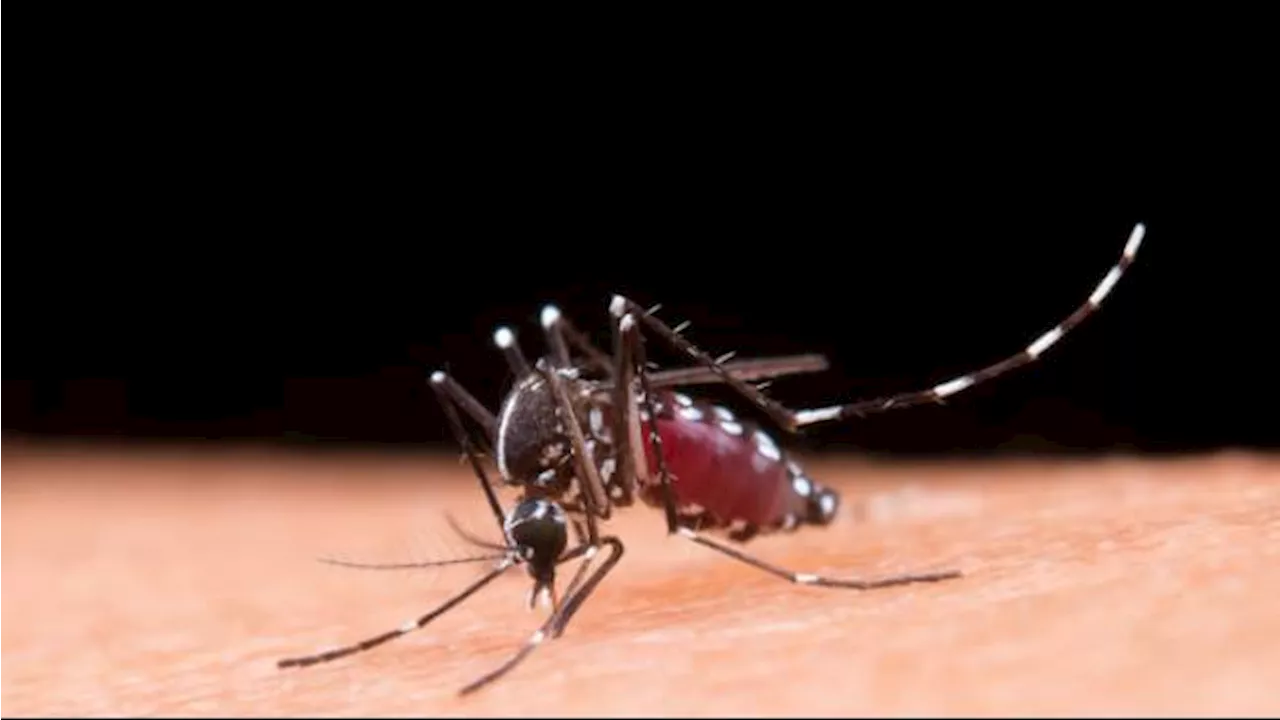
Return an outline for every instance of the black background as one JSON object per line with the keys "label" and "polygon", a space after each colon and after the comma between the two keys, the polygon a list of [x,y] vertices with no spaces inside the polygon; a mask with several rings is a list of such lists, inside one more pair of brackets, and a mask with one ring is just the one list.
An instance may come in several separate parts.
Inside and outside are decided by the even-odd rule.
{"label": "black background", "polygon": [[716,354],[827,353],[830,373],[777,382],[770,393],[798,408],[931,385],[1019,350],[1079,305],[1116,259],[1135,221],[1149,226],[1139,258],[1098,313],[1030,368],[954,397],[946,407],[918,408],[809,430],[800,445],[907,455],[1131,450],[1174,452],[1277,445],[1271,422],[1273,265],[1262,252],[1275,238],[1273,165],[1250,97],[1224,88],[1196,123],[1177,104],[1149,104],[1152,87],[1138,84],[1109,97],[971,88],[958,76],[921,84],[859,80],[844,89],[770,79],[767,92],[740,78],[677,90],[586,82],[546,93],[530,76],[490,85],[432,70],[390,72],[378,65],[227,64],[225,56],[172,62],[146,54],[57,67],[24,114],[32,132],[12,180],[3,419],[7,435],[267,442],[306,448],[453,448],[425,378],[444,367],[494,408],[511,379],[490,338],[497,323],[512,323],[529,354],[540,351],[538,311],[549,300],[604,341],[609,295],[623,291],[673,323],[692,320],[689,337]]}

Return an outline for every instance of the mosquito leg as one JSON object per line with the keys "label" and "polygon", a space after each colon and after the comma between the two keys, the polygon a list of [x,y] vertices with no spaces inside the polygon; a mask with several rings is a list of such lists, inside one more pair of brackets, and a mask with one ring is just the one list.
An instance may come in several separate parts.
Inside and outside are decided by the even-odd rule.
{"label": "mosquito leg", "polygon": [[611,378],[614,373],[614,365],[611,357],[599,349],[554,305],[547,305],[542,309],[540,320],[546,334],[550,348],[560,367],[571,367],[570,345],[587,357],[587,367],[602,371]]}
{"label": "mosquito leg", "polygon": [[623,553],[623,545],[618,539],[610,536],[600,538],[600,543],[607,546],[613,551],[610,556],[591,576],[574,595],[565,602],[538,630],[534,632],[518,652],[498,668],[461,689],[460,694],[466,695],[478,690],[509,672],[521,662],[549,637],[553,638],[562,633],[567,623],[608,573],[617,563]]}
{"label": "mosquito leg", "polygon": [[348,561],[331,558],[318,558],[319,562],[342,567],[375,570],[388,570],[419,569],[479,562],[491,560],[502,560],[509,556],[509,551],[502,554],[496,555],[476,556],[443,560],[422,562],[390,563],[364,563]]}
{"label": "mosquito leg", "polygon": [[[633,314],[627,313],[619,319],[618,326],[622,342],[633,361],[633,367],[637,375],[643,396],[642,402],[648,419],[647,426],[648,439],[651,444],[661,491],[664,510],[669,533],[677,532],[678,525],[677,503],[669,471],[666,465],[662,439],[657,429],[657,413],[653,399],[653,392],[649,382],[644,344]],[[632,403],[627,409],[632,412],[636,403]]]}
{"label": "mosquito leg", "polygon": [[495,346],[502,352],[509,367],[517,378],[523,378],[531,372],[531,368],[516,340],[514,332],[508,327],[503,326],[496,329],[493,336]]}
{"label": "mosquito leg", "polygon": [[[456,408],[457,403],[467,408],[467,403],[457,398],[469,398],[475,405],[480,406],[459,384],[443,372],[437,371],[431,375],[431,386],[435,391],[457,441],[463,449],[485,495],[500,530],[504,527],[505,516],[489,479],[480,461],[480,456],[472,443],[470,435],[463,424]],[[489,421],[494,420],[489,414]]]}
{"label": "mosquito leg", "polygon": [[483,429],[487,444],[491,446],[495,443],[498,425],[495,415],[491,412],[459,383],[451,377],[444,373],[437,372],[432,375],[431,382],[441,402],[450,401],[460,408]]}
{"label": "mosquito leg", "polygon": [[[829,363],[825,356],[816,354],[770,357],[729,361],[720,365],[726,373],[747,383],[798,374],[820,372],[829,369]],[[721,376],[707,367],[691,366],[651,372],[649,378],[650,386],[657,388],[720,383],[724,382]]]}
{"label": "mosquito leg", "polygon": [[614,445],[616,464],[614,468],[613,485],[621,488],[622,497],[619,504],[632,504],[642,471],[647,478],[647,465],[643,449],[639,419],[635,411],[635,360],[632,354],[635,331],[635,327],[621,328],[621,317],[613,317],[611,325],[614,349],[614,362],[612,395],[611,434]]}
{"label": "mosquito leg", "polygon": [[835,579],[808,573],[800,573],[788,570],[759,559],[737,549],[704,536],[693,530],[686,527],[681,527],[676,531],[680,536],[771,574],[794,584],[826,587],[868,590],[912,583],[935,582],[962,577],[961,571],[952,570],[929,573],[918,573],[894,575],[873,579]]}
{"label": "mosquito leg", "polygon": [[583,490],[581,494],[584,505],[589,537],[594,545],[598,539],[597,518],[606,519],[610,517],[610,500],[605,490],[592,455],[588,450],[582,429],[577,420],[577,414],[568,393],[558,367],[542,368],[543,374],[555,397],[561,420],[571,444],[578,478]]}
{"label": "mosquito leg", "polygon": [[421,628],[474,594],[515,564],[515,558],[508,556],[493,570],[435,609],[405,624],[399,628],[367,639],[357,643],[312,655],[283,659],[277,662],[278,668],[297,667],[304,667],[333,660],[373,648]]}
{"label": "mosquito leg", "polygon": [[820,422],[839,420],[884,411],[941,402],[948,397],[1034,361],[1097,310],[1132,262],[1145,233],[1145,226],[1139,224],[1134,227],[1118,262],[1109,270],[1086,300],[1073,312],[1018,353],[983,368],[969,372],[924,390],[911,391],[838,405],[795,411],[765,396],[758,388],[729,373],[723,362],[712,357],[635,303],[622,296],[615,296],[610,309],[617,317],[631,313],[650,331],[676,350],[687,355],[714,374],[789,432],[795,432],[801,427]]}

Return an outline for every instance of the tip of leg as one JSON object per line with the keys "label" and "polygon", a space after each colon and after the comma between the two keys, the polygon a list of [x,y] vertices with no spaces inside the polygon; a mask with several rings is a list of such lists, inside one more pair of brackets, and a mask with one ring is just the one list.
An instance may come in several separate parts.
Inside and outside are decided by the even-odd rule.
{"label": "tip of leg", "polygon": [[549,329],[555,325],[561,318],[561,313],[555,305],[549,304],[544,306],[541,312],[540,320],[543,327]]}
{"label": "tip of leg", "polygon": [[1145,235],[1145,224],[1141,223],[1137,223],[1133,229],[1124,249],[1123,253],[1125,257],[1132,258],[1136,253]]}
{"label": "tip of leg", "polygon": [[501,349],[506,349],[511,347],[514,343],[514,332],[509,328],[504,326],[496,329],[493,336],[494,342],[497,347]]}
{"label": "tip of leg", "polygon": [[610,303],[610,312],[617,317],[622,317],[626,310],[628,302],[626,298],[619,294],[615,294]]}
{"label": "tip of leg", "polygon": [[445,373],[441,371],[436,371],[431,374],[430,379],[431,383],[438,385],[444,383],[446,379]]}
{"label": "tip of leg", "polygon": [[479,690],[484,684],[483,682],[475,682],[462,688],[458,692],[458,696],[467,696]]}

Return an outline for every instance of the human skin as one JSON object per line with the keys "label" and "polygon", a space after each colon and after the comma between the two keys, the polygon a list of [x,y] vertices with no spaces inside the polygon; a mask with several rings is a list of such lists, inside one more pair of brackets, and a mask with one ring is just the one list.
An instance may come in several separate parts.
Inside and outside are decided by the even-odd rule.
{"label": "human skin", "polygon": [[458,689],[507,659],[545,616],[525,609],[529,578],[518,568],[425,629],[345,660],[301,669],[277,670],[275,660],[378,634],[434,607],[489,566],[484,564],[421,571],[373,572],[322,565],[312,559],[325,554],[365,562],[437,559],[476,553],[442,521],[446,509],[477,535],[500,537],[467,468],[454,458],[296,455],[261,452],[168,451],[156,454],[7,446],[3,458],[3,711],[4,715],[507,716],[654,715],[1276,715],[1280,702],[1280,461],[1233,453],[1198,458],[889,463],[833,458],[805,463],[811,475],[844,492],[846,512],[829,528],[753,540],[749,551],[796,570],[851,577],[959,568],[962,579],[866,592],[793,586],[666,533],[661,512],[637,506],[605,524],[626,543],[626,555],[559,640],[544,644],[513,672],[475,695],[459,698]]}

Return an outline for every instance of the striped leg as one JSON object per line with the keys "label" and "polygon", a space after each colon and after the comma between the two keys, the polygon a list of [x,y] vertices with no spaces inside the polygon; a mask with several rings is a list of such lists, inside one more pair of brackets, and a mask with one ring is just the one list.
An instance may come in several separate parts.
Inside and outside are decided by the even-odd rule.
{"label": "striped leg", "polygon": [[462,602],[502,574],[516,563],[516,558],[508,556],[495,568],[452,598],[433,610],[405,624],[398,628],[350,645],[310,655],[279,660],[277,664],[278,668],[297,667],[304,667],[341,658],[376,647],[426,626],[430,622]]}
{"label": "striped leg", "polygon": [[[540,628],[533,633],[524,644],[511,658],[496,669],[460,689],[460,694],[468,695],[491,683],[512,670],[548,639],[554,639],[560,636],[573,616],[605,577],[619,561],[624,551],[624,546],[616,537],[600,537],[600,545],[588,545],[591,549],[570,586],[571,590],[577,588]],[[594,571],[585,582],[580,582],[585,575],[587,564],[600,546],[610,551],[610,555],[599,568]]]}
{"label": "striped leg", "polygon": [[844,404],[805,410],[793,410],[765,396],[759,388],[728,373],[721,362],[695,346],[661,321],[627,298],[615,295],[610,309],[616,316],[633,315],[649,330],[680,352],[687,355],[716,374],[721,380],[759,408],[786,430],[794,433],[801,427],[821,422],[839,420],[890,410],[940,402],[944,399],[1034,361],[1098,309],[1105,298],[1113,289],[1134,258],[1145,233],[1145,225],[1139,224],[1134,227],[1118,262],[1109,270],[1083,304],[1063,320],[1018,353],[986,367],[970,372],[927,389],[907,392]]}

